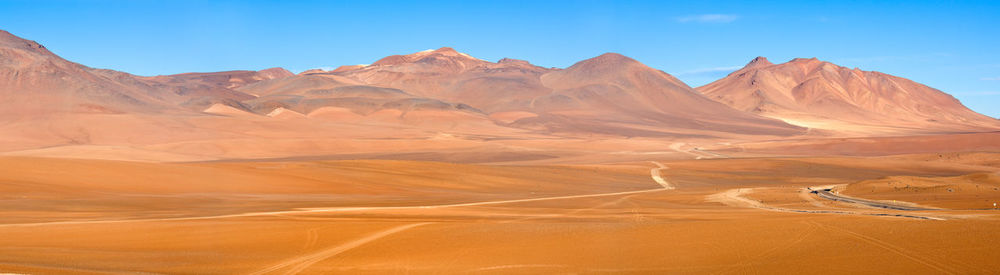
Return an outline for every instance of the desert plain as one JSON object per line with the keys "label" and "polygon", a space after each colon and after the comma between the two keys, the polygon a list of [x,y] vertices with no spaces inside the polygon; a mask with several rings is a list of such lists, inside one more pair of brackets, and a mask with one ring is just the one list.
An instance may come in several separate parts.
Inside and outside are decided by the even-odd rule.
{"label": "desert plain", "polygon": [[971,111],[941,91],[896,76],[841,67],[812,58],[774,64],[762,57],[717,82],[693,89],[671,75],[610,52],[565,68],[542,68],[521,60],[485,61],[448,48],[385,57],[370,65],[349,65],[330,71],[320,69],[294,74],[283,69],[202,73],[146,77],[88,67],[61,59],[38,44],[2,31],[0,39],[0,165],[0,272],[14,274],[505,274],[626,273],[649,274],[770,274],[775,273],[996,274],[1000,265],[1000,121]]}
{"label": "desert plain", "polygon": [[[896,154],[889,156],[778,156],[735,150],[678,151],[655,154],[644,159],[576,164],[507,160],[502,163],[458,163],[412,160],[265,160],[162,163],[58,158],[6,157],[0,159],[3,205],[0,268],[7,272],[33,274],[167,273],[172,274],[489,273],[774,273],[792,269],[812,273],[876,272],[881,273],[989,273],[999,269],[1000,213],[991,204],[1000,200],[1000,153],[977,152]],[[832,200],[811,191],[824,189],[865,203]],[[895,207],[921,207],[917,210],[900,210]]]}

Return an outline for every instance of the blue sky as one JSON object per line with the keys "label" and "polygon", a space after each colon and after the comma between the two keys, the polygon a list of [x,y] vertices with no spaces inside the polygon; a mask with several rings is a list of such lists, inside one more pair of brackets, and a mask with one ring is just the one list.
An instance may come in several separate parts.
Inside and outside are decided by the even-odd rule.
{"label": "blue sky", "polygon": [[974,110],[1000,118],[1000,1],[875,1],[762,1],[750,4],[743,1],[689,1],[681,4],[669,1],[176,1],[56,1],[0,0],[0,28],[38,42],[67,59],[94,67],[115,69],[141,75],[284,67],[295,72],[313,68],[370,63],[384,56],[447,46],[492,62],[504,57],[525,59],[542,66],[561,67],[607,52],[618,52],[675,75],[693,86],[706,84],[741,66],[756,56],[765,56],[777,64],[797,57],[815,57],[844,66],[879,71],[909,78],[950,93]]}

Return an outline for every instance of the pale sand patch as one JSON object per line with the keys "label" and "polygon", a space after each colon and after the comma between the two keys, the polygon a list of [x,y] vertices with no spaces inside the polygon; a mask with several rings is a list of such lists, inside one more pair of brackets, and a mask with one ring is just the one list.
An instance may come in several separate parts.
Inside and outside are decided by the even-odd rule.
{"label": "pale sand patch", "polygon": [[285,119],[290,118],[306,118],[306,116],[300,113],[281,107],[275,109],[266,115],[266,116],[274,118],[281,118]]}
{"label": "pale sand patch", "polygon": [[203,110],[204,113],[206,113],[229,116],[236,117],[253,117],[258,115],[226,105],[217,103]]}

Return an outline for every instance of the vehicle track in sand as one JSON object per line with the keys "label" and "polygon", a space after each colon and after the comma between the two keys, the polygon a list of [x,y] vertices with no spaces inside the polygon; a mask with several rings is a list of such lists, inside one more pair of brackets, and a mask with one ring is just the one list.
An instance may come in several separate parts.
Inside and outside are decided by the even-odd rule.
{"label": "vehicle track in sand", "polygon": [[63,221],[28,223],[6,224],[0,224],[0,228],[9,227],[44,226],[55,225],[72,225],[141,222],[176,221],[199,220],[248,217],[327,213],[371,211],[400,210],[427,209],[435,209],[457,207],[494,205],[517,203],[586,198],[628,195],[657,192],[674,189],[674,186],[662,178],[661,171],[668,167],[654,161],[657,167],[650,170],[650,177],[660,186],[656,188],[630,191],[590,194],[572,195],[532,198],[491,201],[447,204],[415,206],[358,207],[301,208],[293,210],[254,212],[207,216],[162,218],[102,220]]}
{"label": "vehicle track in sand", "polygon": [[857,212],[841,210],[814,210],[798,209],[775,207],[767,205],[759,201],[744,197],[745,194],[751,193],[757,188],[738,188],[724,191],[706,196],[706,201],[717,202],[730,206],[759,209],[778,212],[800,213],[821,214],[861,215],[871,216],[895,217],[928,220],[945,220],[944,218],[929,216],[913,215],[909,214],[889,213]]}
{"label": "vehicle track in sand", "polygon": [[681,142],[673,143],[668,146],[668,148],[674,151],[681,153],[687,154],[694,157],[697,160],[704,159],[729,158],[729,156],[705,150],[695,147],[691,149],[686,150],[681,148],[688,144]]}
{"label": "vehicle track in sand", "polygon": [[695,158],[696,159],[702,159],[706,157],[706,156],[692,152],[692,150],[683,150],[682,147],[687,144],[685,143],[673,143],[668,146],[669,150],[670,149],[677,152],[687,154]]}
{"label": "vehicle track in sand", "polygon": [[819,228],[818,226],[807,223],[806,224],[812,225],[808,231],[800,232],[797,236],[787,243],[772,247],[756,255],[752,256],[748,259],[742,259],[730,266],[718,272],[714,272],[711,274],[727,274],[736,273],[744,268],[751,268],[756,265],[764,263],[770,258],[781,252],[800,245],[806,239],[814,234]]}
{"label": "vehicle track in sand", "polygon": [[[400,226],[377,232],[356,240],[313,253],[295,257],[284,260],[250,274],[257,275],[270,273],[285,269],[289,269],[282,274],[296,274],[319,262],[378,239],[413,228],[432,223],[426,222]],[[584,195],[553,197],[530,199],[485,202],[432,206],[418,206],[417,208],[451,207],[456,206],[483,205],[504,203],[558,199],[579,198],[631,194],[613,201],[607,202],[588,208],[578,209],[566,214],[553,214],[542,217],[534,217],[508,221],[511,222],[542,218],[559,217],[575,214],[584,211],[591,210],[621,203],[641,192],[671,190],[676,188],[661,177],[660,171],[669,168],[658,162],[652,161],[657,167],[651,168],[650,177],[662,187],[655,189],[624,192]],[[318,238],[315,228],[307,231],[307,247],[314,245]],[[501,269],[521,267],[517,265],[512,266],[500,266]]]}
{"label": "vehicle track in sand", "polygon": [[949,265],[943,264],[932,258],[923,256],[916,253],[900,247],[878,239],[836,226],[821,224],[817,222],[809,222],[812,224],[831,232],[840,233],[874,246],[881,248],[892,253],[903,257],[925,266],[946,274],[959,274],[950,268]]}
{"label": "vehicle track in sand", "polygon": [[250,273],[252,275],[258,275],[265,274],[288,268],[283,274],[297,274],[308,268],[316,263],[327,259],[349,250],[359,247],[363,245],[390,235],[428,224],[433,224],[430,222],[418,223],[408,224],[373,233],[358,239],[305,255],[294,257],[284,260],[260,270]]}
{"label": "vehicle track in sand", "polygon": [[665,189],[670,190],[675,189],[675,187],[663,178],[661,172],[663,170],[670,168],[660,163],[655,161],[651,161],[654,165],[658,166],[651,169],[650,172],[652,179],[659,184]]}
{"label": "vehicle track in sand", "polygon": [[833,190],[829,188],[823,189],[810,189],[806,189],[820,197],[828,200],[854,204],[870,207],[895,210],[912,211],[943,210],[938,208],[915,206],[910,206],[893,204],[877,201],[845,196],[831,191]]}

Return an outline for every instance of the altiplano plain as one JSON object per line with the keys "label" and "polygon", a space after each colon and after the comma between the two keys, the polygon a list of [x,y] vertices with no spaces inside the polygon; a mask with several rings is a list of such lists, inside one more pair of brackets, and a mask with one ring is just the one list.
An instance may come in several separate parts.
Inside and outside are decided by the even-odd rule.
{"label": "altiplano plain", "polygon": [[[918,154],[901,157],[827,157],[719,158],[695,160],[676,152],[675,158],[656,161],[668,168],[659,175],[677,189],[666,189],[654,180],[650,162],[591,165],[487,165],[410,161],[281,161],[156,164],[113,161],[4,158],[4,184],[3,263],[4,271],[31,273],[91,273],[120,272],[244,274],[434,272],[667,272],[690,273],[733,272],[775,272],[794,267],[834,273],[866,271],[900,272],[986,273],[997,268],[996,231],[1000,218],[988,202],[1000,200],[997,163],[982,163],[983,159],[996,159],[998,154],[955,154],[962,161],[938,160],[935,155]],[[922,211],[901,211],[826,200],[808,192],[809,187],[846,185],[846,194],[865,199],[917,203],[942,209]],[[906,177],[916,192],[895,192],[880,183]],[[965,179],[962,183],[935,186],[935,179],[952,176]],[[877,192],[869,193],[868,186],[880,186]]]}
{"label": "altiplano plain", "polygon": [[761,56],[720,80],[694,88],[670,74],[618,53],[605,53],[564,68],[548,68],[512,58],[489,62],[447,47],[379,58],[371,64],[292,72],[282,68],[150,76],[92,68],[63,59],[40,44],[0,30],[0,274],[285,274],[506,273],[769,274],[776,273],[997,274],[1000,262],[1000,120],[977,113],[947,93],[904,78],[804,57],[776,65]]}

